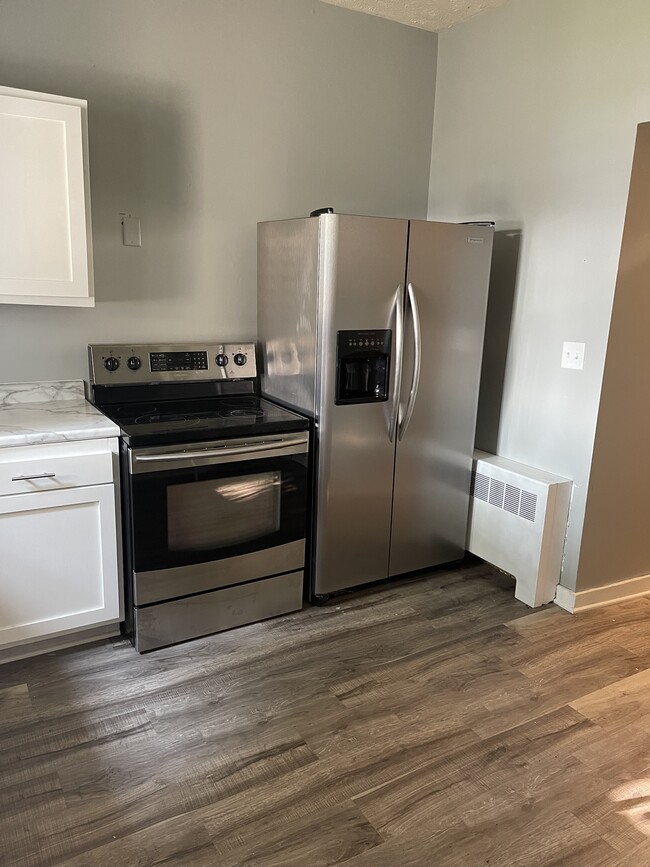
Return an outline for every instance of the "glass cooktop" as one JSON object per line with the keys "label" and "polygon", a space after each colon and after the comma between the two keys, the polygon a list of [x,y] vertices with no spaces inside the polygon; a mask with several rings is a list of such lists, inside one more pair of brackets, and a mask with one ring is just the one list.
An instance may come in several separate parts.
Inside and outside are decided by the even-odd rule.
{"label": "glass cooktop", "polygon": [[259,397],[241,396],[135,403],[101,407],[102,411],[119,425],[129,445],[139,446],[174,442],[178,443],[238,436],[248,436],[304,430],[310,425],[308,419]]}

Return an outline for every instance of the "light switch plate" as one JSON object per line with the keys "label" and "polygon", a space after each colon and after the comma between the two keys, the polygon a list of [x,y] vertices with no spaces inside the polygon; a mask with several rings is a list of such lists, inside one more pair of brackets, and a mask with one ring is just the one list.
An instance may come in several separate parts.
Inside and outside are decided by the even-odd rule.
{"label": "light switch plate", "polygon": [[584,365],[585,343],[571,342],[564,342],[563,345],[561,367],[565,368],[582,370]]}
{"label": "light switch plate", "polygon": [[120,214],[121,220],[123,240],[123,245],[128,246],[141,246],[141,228],[140,219],[129,214]]}

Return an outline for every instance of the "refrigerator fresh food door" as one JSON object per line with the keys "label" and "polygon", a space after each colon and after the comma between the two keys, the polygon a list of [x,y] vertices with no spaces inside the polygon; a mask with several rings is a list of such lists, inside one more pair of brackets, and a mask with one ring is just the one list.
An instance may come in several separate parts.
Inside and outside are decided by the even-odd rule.
{"label": "refrigerator fresh food door", "polygon": [[[319,301],[318,460],[316,538],[312,591],[319,596],[388,577],[388,569],[397,400],[396,376],[404,286],[408,224],[405,220],[332,215],[320,216]],[[339,369],[344,359],[368,357],[351,370]],[[383,357],[388,363],[388,389],[384,387],[382,372]],[[350,381],[350,389],[343,394],[340,383]],[[356,387],[356,378],[365,383]],[[337,403],[337,388],[342,402]]]}
{"label": "refrigerator fresh food door", "polygon": [[404,359],[397,440],[389,575],[396,575],[449,562],[464,556],[471,474],[493,231],[491,227],[411,221],[408,259]]}

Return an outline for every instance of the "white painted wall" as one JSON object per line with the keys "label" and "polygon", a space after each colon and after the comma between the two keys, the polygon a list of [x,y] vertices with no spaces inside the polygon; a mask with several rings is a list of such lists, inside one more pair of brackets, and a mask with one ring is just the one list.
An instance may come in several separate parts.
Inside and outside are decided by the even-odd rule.
{"label": "white painted wall", "polygon": [[[0,5],[0,85],[87,98],[89,107],[90,161],[97,307],[93,310],[11,307],[0,309],[0,381],[79,378],[87,372],[87,342],[251,338],[256,332],[256,221],[302,215],[319,206],[333,205],[338,211],[400,216],[426,216],[435,73],[436,36],[310,0],[1,0]],[[119,213],[125,210],[142,218],[143,247],[122,247]]]}
{"label": "white painted wall", "polygon": [[[646,0],[512,0],[505,7],[440,33],[429,209],[430,219],[495,218],[498,230],[521,229],[522,239],[500,421],[495,437],[499,454],[572,478],[575,482],[562,583],[575,589],[586,496],[615,281],[637,123],[650,119],[650,3]],[[587,343],[585,366],[582,372],[559,368],[563,340]],[[589,576],[583,576],[579,590],[589,586]]]}

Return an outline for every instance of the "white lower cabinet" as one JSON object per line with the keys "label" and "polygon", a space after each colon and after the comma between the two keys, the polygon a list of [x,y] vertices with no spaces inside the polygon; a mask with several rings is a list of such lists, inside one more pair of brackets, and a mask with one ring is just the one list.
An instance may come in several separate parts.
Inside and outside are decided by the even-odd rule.
{"label": "white lower cabinet", "polygon": [[[11,450],[2,450],[2,469],[14,473],[15,485],[33,485],[31,492],[0,495],[0,649],[113,623],[116,630],[123,613],[120,574],[117,499],[113,475],[116,471],[116,448],[106,440],[94,444],[80,443],[79,471],[74,473],[74,443],[65,444],[60,450],[66,473],[57,481],[56,471],[60,466],[56,446],[29,446],[32,472],[24,473],[26,449],[14,450],[19,460],[11,461]],[[103,455],[113,459],[105,463],[104,484],[83,484],[85,471],[95,482],[97,459]],[[74,478],[78,486],[69,486]]]}

